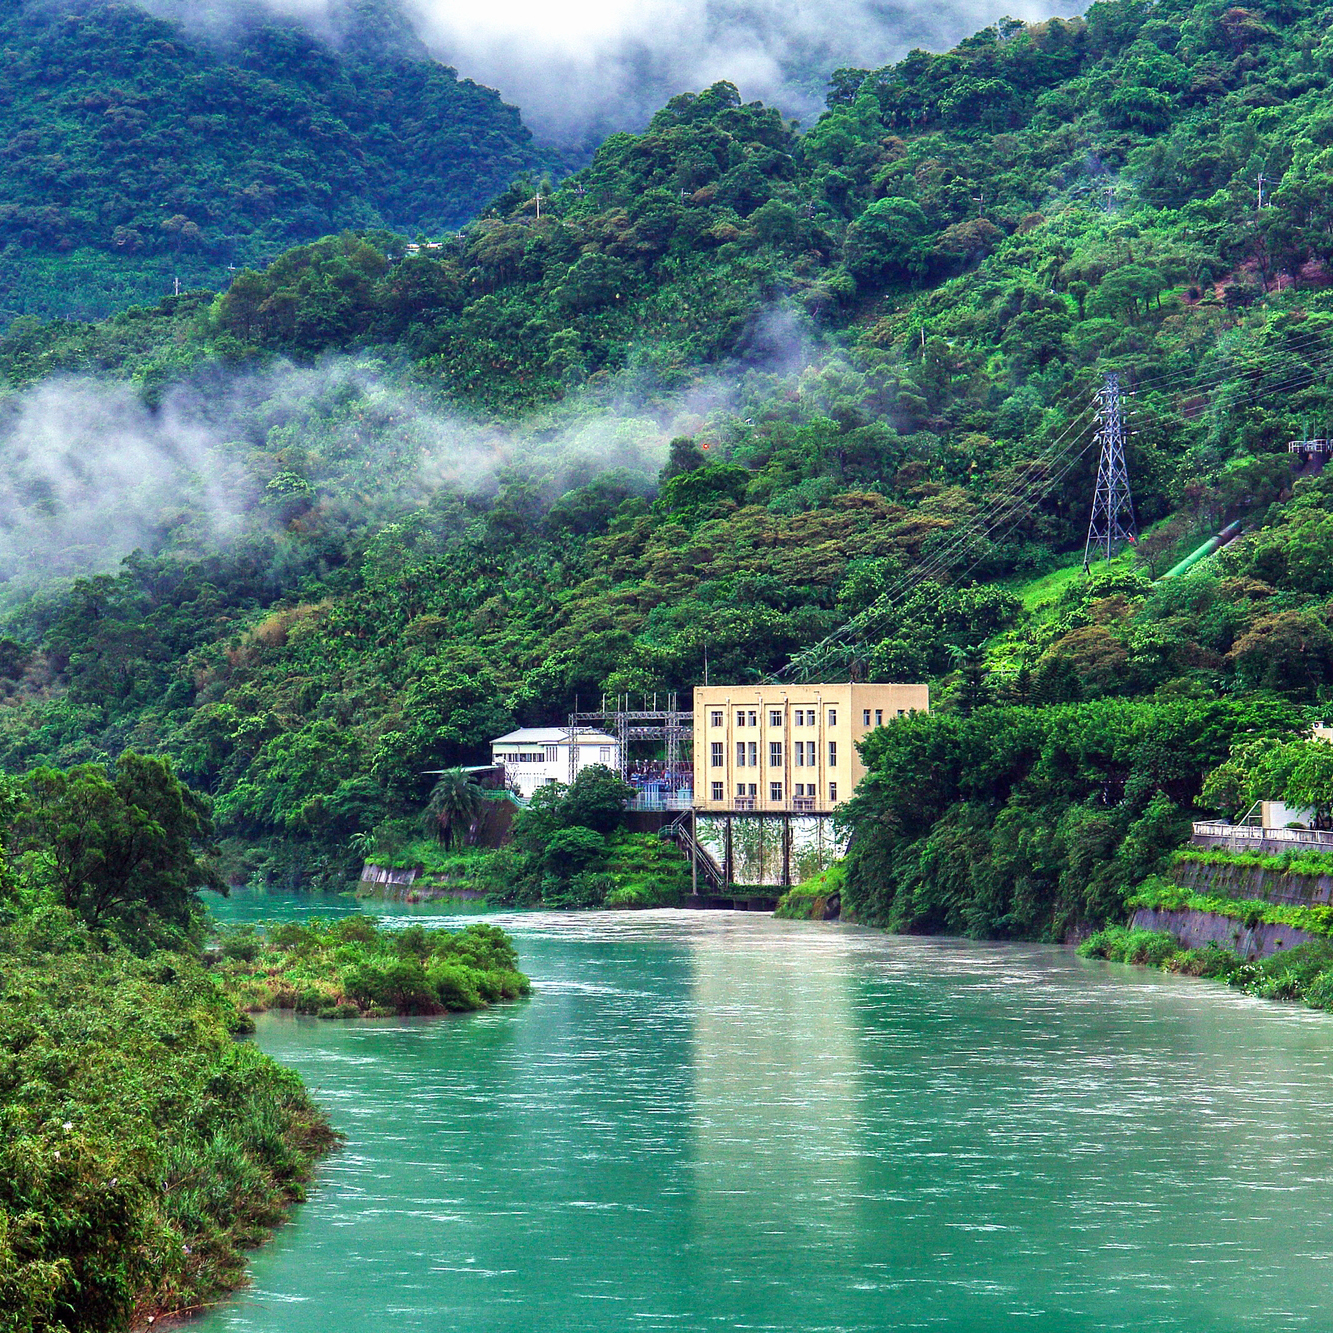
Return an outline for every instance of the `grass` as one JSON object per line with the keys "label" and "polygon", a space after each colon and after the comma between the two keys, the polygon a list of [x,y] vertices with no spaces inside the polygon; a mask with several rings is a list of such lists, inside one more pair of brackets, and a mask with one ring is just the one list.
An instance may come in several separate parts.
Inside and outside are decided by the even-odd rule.
{"label": "grass", "polygon": [[836,861],[813,877],[791,888],[779,898],[774,914],[777,918],[792,920],[822,920],[830,916],[830,900],[840,897],[845,886],[845,863]]}
{"label": "grass", "polygon": [[1267,854],[1255,852],[1237,852],[1211,848],[1182,848],[1172,855],[1172,865],[1196,864],[1216,866],[1232,866],[1243,869],[1263,870],[1268,872],[1311,876],[1333,875],[1333,854],[1310,851],[1288,851],[1278,854]]}
{"label": "grass", "polygon": [[1274,904],[1259,900],[1237,899],[1198,893],[1155,876],[1145,881],[1127,902],[1127,907],[1131,909],[1178,911],[1191,910],[1214,914],[1238,921],[1247,927],[1263,924],[1291,926],[1315,935],[1333,936],[1333,906],[1298,906]]}
{"label": "grass", "polygon": [[1308,1007],[1323,1010],[1333,1009],[1333,941],[1319,939],[1261,960],[1247,961],[1231,951],[1212,944],[1200,949],[1183,949],[1170,934],[1113,926],[1096,933],[1078,947],[1081,956],[1157,967],[1166,971],[1224,981],[1234,987],[1261,998],[1305,1003]]}

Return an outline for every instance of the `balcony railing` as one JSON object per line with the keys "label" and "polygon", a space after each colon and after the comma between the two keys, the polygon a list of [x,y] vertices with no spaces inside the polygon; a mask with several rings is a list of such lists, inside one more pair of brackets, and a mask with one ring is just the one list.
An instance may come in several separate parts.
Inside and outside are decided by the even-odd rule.
{"label": "balcony railing", "polygon": [[792,800],[792,807],[794,812],[801,813],[810,813],[815,811],[816,807],[816,798],[812,797],[794,797]]}
{"label": "balcony railing", "polygon": [[752,811],[755,809],[757,798],[748,796],[744,797],[738,796],[733,799],[733,809],[736,811]]}
{"label": "balcony railing", "polygon": [[1267,827],[1202,821],[1193,823],[1193,842],[1199,845],[1226,845],[1238,850],[1264,851],[1274,846],[1282,849],[1294,847],[1333,848],[1333,832],[1319,830]]}

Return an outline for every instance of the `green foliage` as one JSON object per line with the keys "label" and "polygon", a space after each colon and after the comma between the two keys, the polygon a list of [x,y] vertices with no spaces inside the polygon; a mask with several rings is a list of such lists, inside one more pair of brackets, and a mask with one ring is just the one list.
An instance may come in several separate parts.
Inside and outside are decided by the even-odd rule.
{"label": "green foliage", "polygon": [[1190,847],[1180,849],[1171,858],[1173,865],[1186,866],[1190,865],[1231,866],[1241,869],[1266,871],[1270,873],[1306,876],[1322,876],[1333,875],[1333,853],[1296,849],[1275,854],[1230,851],[1220,848]]}
{"label": "green foliage", "polygon": [[59,1329],[92,1333],[199,1305],[244,1282],[244,1253],[284,1217],[287,1205],[300,1198],[317,1158],[333,1144],[335,1136],[294,1075],[234,1036],[239,1016],[200,965],[178,954],[155,954],[146,959],[102,951],[76,915],[53,906],[0,930],[0,1301],[6,1328],[22,1333]]}
{"label": "green foliage", "polygon": [[84,764],[66,772],[44,767],[31,773],[13,816],[18,834],[12,850],[20,854],[29,884],[38,891],[49,890],[94,931],[108,931],[140,953],[159,947],[178,947],[198,938],[202,914],[196,891],[206,888],[225,893],[226,887],[208,861],[213,830],[208,799],[188,789],[175,775],[169,760],[126,752],[117,761],[113,777],[101,764]]}
{"label": "green foliage", "polygon": [[1318,935],[1333,935],[1333,908],[1326,906],[1292,906],[1199,893],[1171,883],[1157,876],[1151,876],[1126,899],[1126,906],[1132,909],[1187,910],[1204,912],[1238,921],[1249,927],[1259,924],[1287,925]]}
{"label": "green foliage", "polygon": [[780,919],[801,920],[822,920],[839,914],[842,894],[846,886],[846,861],[836,861],[812,878],[792,887],[780,897],[774,915]]}
{"label": "green foliage", "polygon": [[985,707],[969,716],[923,713],[872,733],[862,748],[870,772],[842,817],[856,832],[848,858],[844,911],[858,920],[905,930],[1059,939],[1083,922],[1100,924],[1122,915],[1127,894],[1185,839],[1205,775],[1238,736],[1256,732],[1288,736],[1301,725],[1299,711],[1268,701],[1107,701],[1057,707]]}
{"label": "green foliage", "polygon": [[508,936],[496,926],[476,922],[459,931],[414,926],[397,931],[379,929],[372,918],[357,916],[328,921],[313,917],[303,924],[289,923],[222,937],[219,973],[225,993],[245,1012],[282,1008],[332,1019],[385,1014],[429,1014],[480,1009],[492,1003],[529,994],[530,984],[517,968],[517,954]]}
{"label": "green foliage", "polygon": [[457,227],[535,158],[528,133],[500,96],[423,57],[392,14],[376,6],[349,12],[351,27],[336,47],[282,21],[240,20],[229,38],[214,41],[132,6],[93,3],[74,14],[8,2],[0,13],[0,47],[6,68],[6,95],[0,105],[0,139],[6,143],[6,169],[0,184],[0,325],[16,315],[100,315],[171,287],[175,277],[192,287],[225,283],[228,266],[268,260],[288,245],[352,226],[383,226],[411,233]]}
{"label": "green foliage", "polygon": [[1131,964],[1160,966],[1179,952],[1179,947],[1174,937],[1169,933],[1109,926],[1091,935],[1078,946],[1079,956]]}

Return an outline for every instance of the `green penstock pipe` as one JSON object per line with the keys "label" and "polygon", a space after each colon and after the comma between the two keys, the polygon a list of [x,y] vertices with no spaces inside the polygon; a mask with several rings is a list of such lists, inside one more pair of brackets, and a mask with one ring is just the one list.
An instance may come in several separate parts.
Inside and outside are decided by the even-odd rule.
{"label": "green penstock pipe", "polygon": [[1172,578],[1181,575],[1229,542],[1240,533],[1241,523],[1237,521],[1230,524],[1221,531],[1209,539],[1164,574],[1161,579]]}

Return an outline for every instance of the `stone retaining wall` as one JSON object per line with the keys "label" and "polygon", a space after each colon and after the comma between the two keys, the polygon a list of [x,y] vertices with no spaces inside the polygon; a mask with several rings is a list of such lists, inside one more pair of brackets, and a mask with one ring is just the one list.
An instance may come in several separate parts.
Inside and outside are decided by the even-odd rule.
{"label": "stone retaining wall", "polygon": [[1202,948],[1211,943],[1232,951],[1247,959],[1267,957],[1320,937],[1293,926],[1260,923],[1248,928],[1238,919],[1195,910],[1140,909],[1135,913],[1132,924],[1135,929],[1170,932],[1187,948]]}

